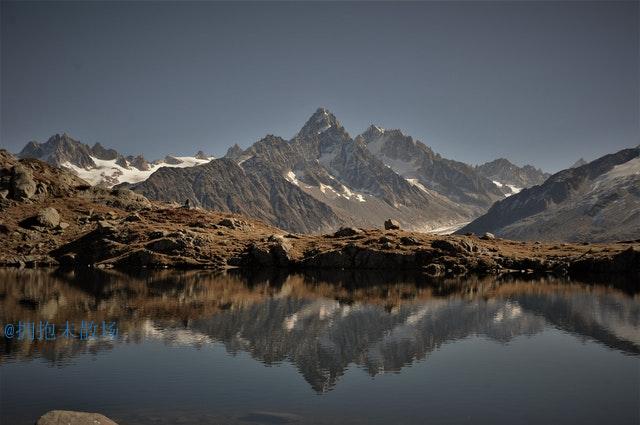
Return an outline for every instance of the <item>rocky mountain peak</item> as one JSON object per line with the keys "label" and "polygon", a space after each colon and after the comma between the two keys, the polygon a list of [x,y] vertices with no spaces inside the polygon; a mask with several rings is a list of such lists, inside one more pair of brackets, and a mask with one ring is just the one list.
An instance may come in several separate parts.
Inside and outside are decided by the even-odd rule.
{"label": "rocky mountain peak", "polygon": [[568,168],[577,168],[579,167],[587,164],[587,161],[584,160],[584,158],[580,158],[570,167]]}
{"label": "rocky mountain peak", "polygon": [[332,128],[342,128],[342,127],[338,120],[328,109],[322,107],[317,109],[315,113],[310,117],[300,131],[298,135],[304,137],[319,135]]}
{"label": "rocky mountain peak", "polygon": [[120,155],[115,149],[111,149],[103,147],[98,141],[91,149],[93,156],[99,159],[106,160],[111,160],[118,159]]}
{"label": "rocky mountain peak", "polygon": [[499,158],[476,167],[476,170],[487,178],[501,185],[505,185],[512,186],[518,190],[543,183],[550,175],[530,165],[526,165],[522,167],[517,166],[505,158]]}
{"label": "rocky mountain peak", "polygon": [[359,136],[363,138],[365,142],[370,142],[368,141],[374,140],[380,137],[384,134],[386,130],[383,128],[372,124]]}
{"label": "rocky mountain peak", "polygon": [[67,163],[73,163],[83,168],[94,167],[95,164],[91,157],[91,149],[86,145],[70,137],[66,132],[62,134],[56,134],[50,137],[45,143],[31,142],[25,146],[19,154],[19,158],[34,158],[43,160],[57,166]]}
{"label": "rocky mountain peak", "polygon": [[205,160],[209,159],[209,156],[205,154],[202,150],[199,150],[195,155],[194,157],[197,159],[200,159]]}
{"label": "rocky mountain peak", "polygon": [[227,158],[234,160],[238,158],[242,155],[243,151],[243,150],[236,142],[233,146],[229,147],[224,157]]}

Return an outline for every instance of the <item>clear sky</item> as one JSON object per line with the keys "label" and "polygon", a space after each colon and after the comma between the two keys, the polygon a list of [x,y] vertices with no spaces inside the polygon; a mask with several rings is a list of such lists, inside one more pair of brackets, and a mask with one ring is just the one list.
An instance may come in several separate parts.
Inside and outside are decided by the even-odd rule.
{"label": "clear sky", "polygon": [[475,164],[504,156],[519,164],[530,163],[550,171],[564,168],[580,157],[590,159],[640,143],[639,104],[639,2],[517,1],[475,2],[73,2],[1,2],[1,146],[15,152],[30,140],[44,141],[55,132],[65,132],[89,144],[99,142],[127,154],[144,153],[150,160],[169,154],[192,154],[199,149],[220,156],[235,142],[245,147],[269,133],[291,138],[318,106],[329,107],[353,136],[372,123],[388,128],[400,128],[447,157]]}

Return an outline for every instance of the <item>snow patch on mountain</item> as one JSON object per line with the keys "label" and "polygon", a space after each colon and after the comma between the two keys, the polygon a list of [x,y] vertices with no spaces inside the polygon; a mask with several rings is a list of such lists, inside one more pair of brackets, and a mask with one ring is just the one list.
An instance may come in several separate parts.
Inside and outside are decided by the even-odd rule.
{"label": "snow patch on mountain", "polygon": [[519,193],[522,189],[522,188],[515,186],[515,185],[502,183],[498,181],[494,180],[492,180],[492,184],[493,182],[498,188],[502,188],[506,186],[510,191],[510,193],[505,193],[504,196],[507,197],[511,196],[511,195]]}
{"label": "snow patch on mountain", "polygon": [[411,184],[417,187],[423,191],[427,193],[430,193],[428,189],[417,179],[415,179],[407,178],[406,180]]}
{"label": "snow patch on mountain", "polygon": [[299,182],[296,175],[293,171],[290,171],[286,174],[285,179],[288,181],[293,184],[297,186],[299,186]]}
{"label": "snow patch on mountain", "polygon": [[125,168],[118,164],[116,159],[112,160],[102,160],[92,156],[90,157],[97,166],[94,168],[85,168],[66,162],[60,165],[73,171],[81,178],[93,185],[102,184],[110,187],[116,184],[125,182],[130,183],[137,183],[146,180],[149,176],[162,167],[171,167],[182,168],[191,167],[207,163],[214,157],[205,160],[187,156],[173,157],[182,162],[175,164],[170,164],[160,161],[149,164],[149,170],[140,170],[134,167]]}

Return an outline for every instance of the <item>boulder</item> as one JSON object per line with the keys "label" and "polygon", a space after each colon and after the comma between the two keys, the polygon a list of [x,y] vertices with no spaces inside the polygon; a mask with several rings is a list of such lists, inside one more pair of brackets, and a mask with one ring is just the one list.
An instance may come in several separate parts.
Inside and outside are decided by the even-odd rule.
{"label": "boulder", "polygon": [[36,221],[37,225],[47,228],[53,228],[57,227],[60,223],[60,216],[58,212],[54,207],[48,207],[43,209],[38,213],[36,217]]}
{"label": "boulder", "polygon": [[226,227],[232,229],[236,229],[241,227],[239,221],[233,218],[225,218],[218,222],[218,225]]}
{"label": "boulder", "polygon": [[276,264],[274,262],[274,257],[271,252],[270,248],[267,246],[261,246],[254,244],[249,247],[247,255],[247,261],[250,266],[272,267]]}
{"label": "boulder", "polygon": [[167,254],[174,254],[183,250],[187,245],[185,241],[181,239],[175,239],[166,237],[168,238],[163,238],[154,240],[146,244],[146,248],[152,251]]}
{"label": "boulder", "polygon": [[169,232],[168,232],[164,230],[154,230],[156,231],[151,231],[149,234],[149,239],[151,240],[155,239],[162,238],[168,235]]}
{"label": "boulder", "polygon": [[408,236],[405,236],[400,238],[400,242],[402,245],[409,246],[413,246],[420,245],[420,240],[419,242],[416,238]]}
{"label": "boulder", "polygon": [[125,221],[130,222],[138,222],[142,221],[142,219],[138,213],[133,213],[125,217]]}
{"label": "boulder", "polygon": [[12,169],[9,192],[11,197],[16,200],[20,201],[31,198],[36,192],[36,188],[37,186],[31,171],[21,165],[15,165]]}
{"label": "boulder", "polygon": [[492,240],[496,239],[495,235],[489,232],[485,232],[481,238],[481,239],[486,240]]}
{"label": "boulder", "polygon": [[462,264],[454,264],[452,268],[452,271],[454,275],[463,275],[467,274],[467,268]]}
{"label": "boulder", "polygon": [[437,276],[442,275],[445,271],[445,269],[443,265],[435,263],[431,263],[424,267],[424,269],[425,273],[432,276]]}
{"label": "boulder", "polygon": [[390,242],[384,242],[381,246],[382,249],[389,250],[394,248],[394,245]]}
{"label": "boulder", "polygon": [[291,246],[283,240],[276,240],[267,245],[262,245],[254,244],[250,246],[247,253],[246,260],[249,266],[260,267],[287,267],[291,262],[292,258],[290,252]]}
{"label": "boulder", "polygon": [[362,230],[352,227],[343,227],[336,231],[333,236],[336,237],[348,237],[357,235],[362,233]]}
{"label": "boulder", "polygon": [[397,221],[392,219],[388,219],[384,222],[384,226],[385,230],[399,230],[400,228],[400,223]]}
{"label": "boulder", "polygon": [[447,252],[453,254],[460,252],[463,248],[455,242],[447,240],[438,239],[431,242],[431,246],[432,248]]}
{"label": "boulder", "polygon": [[54,410],[46,413],[40,417],[36,423],[36,425],[112,425],[119,425],[105,416],[97,413],[92,413],[58,410]]}

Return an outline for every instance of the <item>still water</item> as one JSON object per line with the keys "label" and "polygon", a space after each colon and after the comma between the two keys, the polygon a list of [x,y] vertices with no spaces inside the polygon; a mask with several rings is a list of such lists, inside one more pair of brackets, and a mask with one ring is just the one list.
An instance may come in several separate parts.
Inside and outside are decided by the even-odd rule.
{"label": "still water", "polygon": [[[352,274],[332,275],[263,275],[217,274],[206,272],[162,272],[131,275],[113,271],[71,272],[3,270],[0,275],[0,424],[33,424],[40,415],[51,409],[98,411],[124,424],[557,424],[640,424],[640,297],[637,283],[597,285],[544,278],[530,281],[478,279],[427,282],[413,276]],[[55,324],[55,338],[45,339],[37,328],[42,324]],[[20,324],[25,332],[32,322],[34,333],[15,334]],[[61,334],[67,324],[75,325],[75,334]],[[8,324],[15,327],[12,338],[5,333]],[[80,337],[83,324],[93,332]]]}

